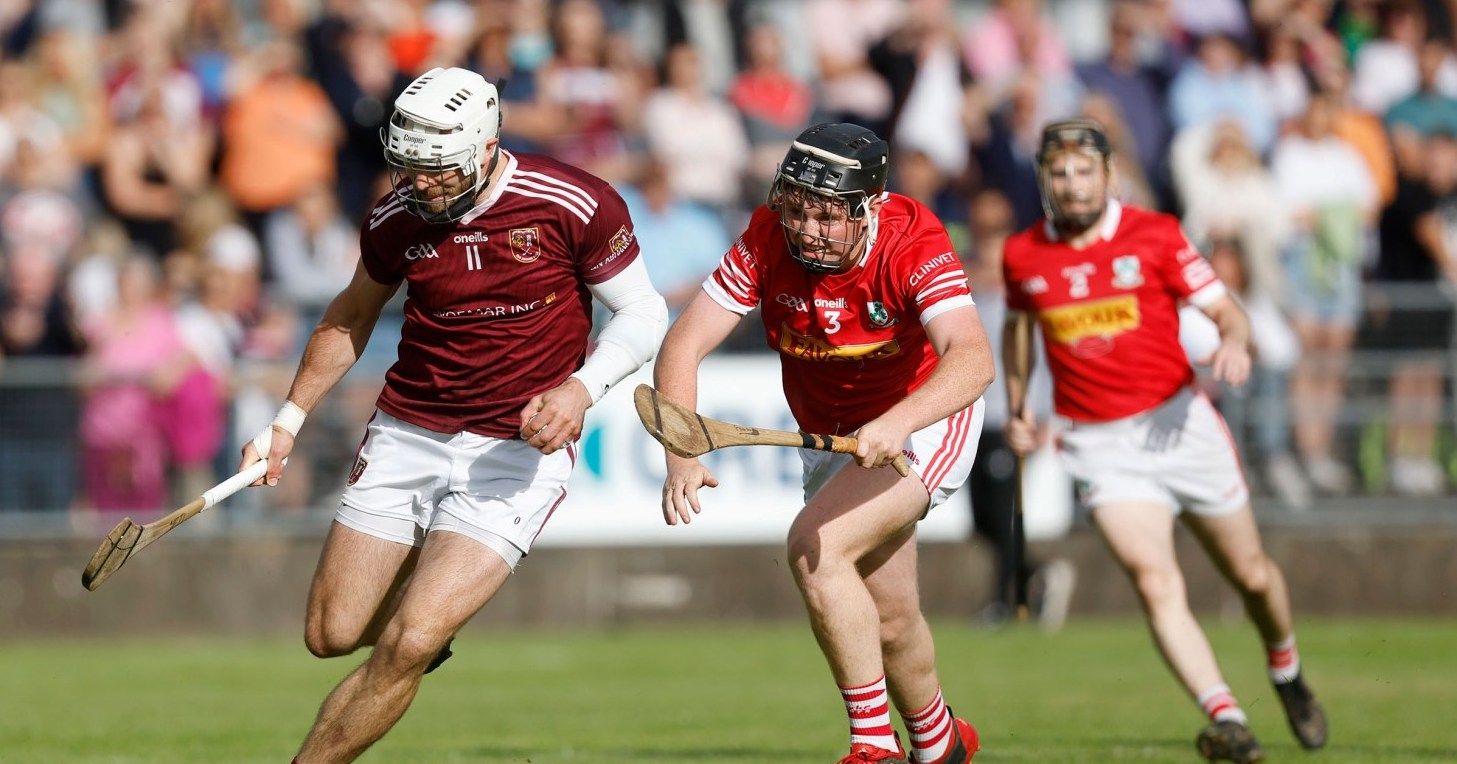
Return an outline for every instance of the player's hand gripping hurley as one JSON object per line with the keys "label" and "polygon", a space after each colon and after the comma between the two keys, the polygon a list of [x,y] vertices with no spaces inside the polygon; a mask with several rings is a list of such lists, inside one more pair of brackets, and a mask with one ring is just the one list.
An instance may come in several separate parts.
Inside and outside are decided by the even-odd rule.
{"label": "player's hand gripping hurley", "polygon": [[132,556],[190,518],[212,507],[263,477],[268,467],[268,459],[263,459],[249,466],[205,492],[188,504],[153,522],[142,525],[135,524],[129,517],[124,519],[114,527],[102,542],[82,573],[82,584],[88,590],[93,591],[99,587]]}
{"label": "player's hand gripping hurley", "polygon": [[[651,386],[641,384],[634,391],[634,402],[639,417],[647,431],[670,452],[683,458],[693,458],[717,449],[734,446],[765,445],[796,447],[854,455],[859,445],[855,437],[806,434],[738,425],[704,417],[689,409],[664,398]],[[903,477],[909,476],[909,467],[903,455],[896,457],[890,465]]]}

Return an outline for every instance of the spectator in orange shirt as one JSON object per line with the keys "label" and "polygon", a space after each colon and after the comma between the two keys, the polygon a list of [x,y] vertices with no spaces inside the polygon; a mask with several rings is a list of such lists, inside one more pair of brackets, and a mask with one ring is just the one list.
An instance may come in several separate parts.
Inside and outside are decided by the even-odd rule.
{"label": "spectator in orange shirt", "polygon": [[219,174],[222,185],[255,227],[265,213],[293,204],[302,193],[317,184],[335,179],[335,151],[342,138],[342,129],[321,87],[301,74],[301,52],[292,43],[276,42],[260,49],[252,64],[255,74],[243,84],[225,112],[222,127],[224,153]]}

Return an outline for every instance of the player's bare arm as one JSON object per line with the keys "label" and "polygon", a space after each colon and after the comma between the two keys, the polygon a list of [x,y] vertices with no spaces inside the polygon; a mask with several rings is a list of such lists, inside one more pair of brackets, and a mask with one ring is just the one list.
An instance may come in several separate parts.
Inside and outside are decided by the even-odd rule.
{"label": "player's bare arm", "polygon": [[282,471],[282,461],[291,451],[296,434],[304,419],[357,361],[364,349],[384,306],[398,289],[399,284],[381,284],[370,278],[362,263],[357,266],[352,280],[329,305],[307,344],[284,406],[271,426],[243,446],[240,470],[261,458],[259,452],[266,449],[270,467],[264,477],[253,485],[276,485]]}
{"label": "player's bare arm", "polygon": [[910,434],[972,405],[979,399],[995,377],[995,366],[984,329],[974,306],[965,306],[948,311],[930,320],[925,327],[926,335],[939,357],[937,365],[925,384],[880,416],[860,428],[856,433],[859,444],[855,459],[862,467],[873,468],[887,465],[901,453]]}
{"label": "player's bare arm", "polygon": [[[670,328],[663,342],[654,371],[654,383],[660,394],[677,403],[696,410],[697,398],[697,369],[702,360],[725,340],[741,320],[741,316],[722,307],[701,290]],[[662,508],[665,521],[670,525],[690,523],[693,515],[701,511],[698,495],[699,488],[718,486],[718,481],[698,459],[679,457],[665,451],[667,472],[663,487]]]}
{"label": "player's bare arm", "polygon": [[1035,358],[1032,348],[1034,326],[1032,313],[1009,310],[1003,330],[1002,350],[1005,388],[1008,402],[1008,411],[1013,412],[1006,425],[1005,433],[1010,447],[1019,455],[1026,455],[1037,449],[1037,442],[1035,418],[1026,402],[1028,388]]}
{"label": "player's bare arm", "polygon": [[586,411],[617,383],[639,369],[656,355],[666,326],[668,314],[665,299],[653,288],[642,259],[636,259],[619,273],[601,283],[587,285],[591,294],[612,312],[598,337],[596,346],[582,367],[556,388],[533,397],[521,411],[521,437],[544,454],[550,454],[580,437]]}
{"label": "player's bare arm", "polygon": [[1250,327],[1247,314],[1231,295],[1225,294],[1210,304],[1200,308],[1215,323],[1220,335],[1220,345],[1211,358],[1211,365],[1215,379],[1237,386],[1242,385],[1248,380],[1251,369],[1250,342]]}

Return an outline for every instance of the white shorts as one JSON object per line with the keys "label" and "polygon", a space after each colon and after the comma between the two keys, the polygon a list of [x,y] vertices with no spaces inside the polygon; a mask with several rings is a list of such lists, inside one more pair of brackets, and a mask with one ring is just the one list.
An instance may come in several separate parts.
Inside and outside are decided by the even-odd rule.
{"label": "white shorts", "polygon": [[[985,407],[979,399],[976,404],[911,434],[903,451],[912,472],[919,478],[929,494],[927,511],[944,502],[968,479],[975,458],[984,418]],[[801,449],[804,495],[806,503],[839,470],[854,463],[854,455]]]}
{"label": "white shorts", "polygon": [[1101,423],[1069,423],[1057,438],[1065,466],[1074,479],[1080,502],[1093,509],[1106,504],[1137,502],[1163,504],[1175,512],[1186,509],[1200,515],[1215,516],[1232,513],[1248,503],[1249,493],[1236,450],[1224,420],[1206,396],[1187,387],[1154,409],[1127,418]]}
{"label": "white shorts", "polygon": [[503,439],[470,433],[445,434],[427,430],[378,411],[368,425],[335,518],[340,524],[373,536],[403,544],[420,546],[429,531],[445,530],[467,535],[499,553],[513,569],[529,549],[548,519],[564,499],[575,458],[575,444],[546,456],[520,439]]}

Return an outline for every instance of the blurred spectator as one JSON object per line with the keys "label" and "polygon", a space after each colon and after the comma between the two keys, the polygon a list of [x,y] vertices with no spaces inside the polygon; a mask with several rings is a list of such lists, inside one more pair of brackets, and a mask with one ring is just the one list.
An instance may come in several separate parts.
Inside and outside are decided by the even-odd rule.
{"label": "blurred spectator", "polygon": [[1416,91],[1395,103],[1386,113],[1385,121],[1400,152],[1402,140],[1413,134],[1418,137],[1436,134],[1457,134],[1457,99],[1440,89],[1438,81],[1441,67],[1450,54],[1447,44],[1439,40],[1428,40],[1421,45],[1419,59],[1419,79]]}
{"label": "blurred spectator", "polygon": [[257,52],[251,64],[252,80],[243,83],[227,108],[222,125],[223,152],[218,180],[251,222],[250,228],[258,231],[263,214],[290,205],[312,185],[335,180],[335,150],[342,137],[341,127],[321,87],[301,75],[302,53],[293,43],[274,42]]}
{"label": "blurred spectator", "polygon": [[1157,208],[1158,200],[1146,169],[1141,165],[1132,136],[1114,100],[1100,94],[1093,94],[1083,99],[1082,115],[1099,123],[1104,127],[1114,151],[1112,158],[1114,170],[1111,189],[1114,196],[1122,202],[1150,209]]}
{"label": "blurred spectator", "polygon": [[[996,0],[993,11],[969,27],[964,46],[966,60],[972,74],[994,104],[1007,98],[1019,79],[1030,70],[1052,83],[1072,77],[1072,66],[1064,45],[1053,24],[1042,16],[1043,7],[1041,0]],[[1047,115],[1048,120],[1067,115],[1066,110],[1060,114]]]}
{"label": "blurred spectator", "polygon": [[886,78],[892,90],[891,130],[885,137],[900,149],[921,152],[935,163],[940,172],[958,179],[966,172],[969,151],[963,119],[964,92],[970,84],[970,73],[961,57],[949,0],[918,0],[909,5],[908,12],[898,28],[872,48],[869,55],[874,68]]}
{"label": "blurred spectator", "polygon": [[1250,40],[1251,34],[1245,6],[1238,0],[1172,0],[1171,9],[1174,23],[1187,35],[1197,38],[1217,35],[1236,40]]}
{"label": "blurred spectator", "polygon": [[555,54],[537,73],[538,97],[542,102],[559,110],[562,127],[553,135],[548,147],[552,155],[611,181],[628,177],[631,167],[625,130],[641,107],[640,83],[631,71],[609,66],[609,46],[603,14],[598,4],[584,0],[567,0],[556,8],[553,28]]}
{"label": "blurred spectator", "polygon": [[303,309],[307,316],[304,322],[310,325],[322,316],[323,310],[352,278],[359,256],[358,231],[340,212],[331,185],[319,184],[305,191],[290,208],[272,213],[265,224],[265,242],[278,293],[287,300]]}
{"label": "blurred spectator", "polygon": [[1291,224],[1280,189],[1249,143],[1238,121],[1223,120],[1184,131],[1170,149],[1175,182],[1184,211],[1183,228],[1194,241],[1235,240],[1240,248],[1239,276],[1247,291],[1264,295],[1278,302],[1283,299],[1285,287],[1281,257],[1291,233]]}
{"label": "blurred spectator", "polygon": [[[1427,34],[1427,20],[1421,5],[1413,0],[1394,0],[1379,5],[1381,36],[1363,45],[1355,55],[1353,67],[1354,74],[1353,91],[1355,102],[1364,109],[1375,114],[1385,114],[1392,105],[1416,91],[1420,81],[1418,58],[1421,45]],[[1457,64],[1448,57],[1439,63],[1435,81],[1440,92],[1457,96]]]}
{"label": "blurred spectator", "polygon": [[234,67],[244,52],[242,21],[234,5],[226,0],[195,0],[190,5],[180,39],[182,56],[188,68],[196,78],[200,89],[203,113],[207,121],[214,122],[218,119],[229,96]]}
{"label": "blurred spectator", "polygon": [[1296,118],[1304,112],[1310,96],[1310,86],[1301,61],[1300,43],[1291,27],[1279,24],[1265,35],[1263,64],[1261,72],[1261,78],[1265,101],[1270,104],[1276,120],[1281,123]]}
{"label": "blurred spectator", "polygon": [[1246,63],[1243,52],[1235,40],[1224,35],[1214,34],[1201,39],[1197,48],[1197,57],[1187,62],[1171,84],[1169,95],[1170,116],[1177,131],[1223,118],[1232,118],[1239,121],[1251,143],[1262,156],[1268,151],[1276,135],[1275,115],[1266,100],[1257,70]]}
{"label": "blurred spectator", "polygon": [[778,28],[762,24],[750,29],[747,38],[747,65],[734,81],[729,91],[729,98],[742,116],[751,151],[747,169],[749,188],[763,188],[768,186],[789,144],[808,124],[815,100],[810,88],[787,71],[783,61],[783,40]]}
{"label": "blurred spectator", "polygon": [[164,94],[158,86],[146,89],[132,117],[119,121],[108,142],[101,177],[106,206],[125,227],[130,238],[161,256],[174,246],[173,220],[180,214],[187,197],[205,184],[214,143],[213,136],[195,121],[177,121],[169,117],[163,102]]}
{"label": "blurred spectator", "polygon": [[643,119],[648,148],[654,157],[666,165],[675,195],[714,208],[720,215],[729,216],[739,200],[750,148],[739,117],[727,102],[707,92],[703,81],[697,53],[688,45],[678,45],[669,50],[664,60],[665,82],[646,102]]}
{"label": "blurred spectator", "polygon": [[1257,456],[1266,485],[1289,508],[1302,511],[1311,505],[1311,487],[1301,470],[1292,448],[1289,391],[1289,376],[1300,356],[1299,340],[1280,309],[1273,294],[1250,276],[1254,271],[1245,236],[1216,235],[1208,239],[1207,249],[1211,265],[1225,285],[1238,296],[1250,320],[1255,362],[1248,397],[1229,396],[1221,402],[1221,408],[1229,412],[1233,428],[1242,429],[1247,425],[1253,436],[1254,449],[1246,452],[1246,458],[1252,460]]}
{"label": "blurred spectator", "polygon": [[1120,0],[1113,5],[1110,16],[1110,44],[1108,55],[1100,61],[1082,64],[1077,67],[1077,75],[1090,93],[1101,94],[1115,102],[1131,137],[1135,156],[1157,192],[1165,199],[1168,185],[1165,153],[1171,137],[1171,128],[1164,104],[1165,73],[1142,61],[1139,48],[1140,37],[1143,33],[1141,17],[1143,11],[1135,0]]}
{"label": "blurred spectator", "polygon": [[[502,146],[510,151],[542,153],[554,134],[561,129],[561,115],[557,110],[538,102],[536,69],[542,62],[534,60],[535,54],[523,54],[520,39],[535,39],[520,29],[520,20],[510,14],[512,3],[502,0],[479,6],[477,36],[468,52],[467,67],[480,73],[499,88],[504,110],[510,114],[510,118],[502,127]],[[544,35],[544,19],[542,39],[550,52],[549,38]]]}
{"label": "blurred spectator", "polygon": [[819,74],[820,105],[826,121],[849,122],[862,125],[882,135],[887,132],[891,106],[891,91],[885,80],[871,69],[868,56],[872,46],[892,32],[900,22],[904,13],[904,4],[893,0],[807,0],[804,6],[803,29],[814,52]]}
{"label": "blurred spectator", "polygon": [[943,221],[957,220],[965,215],[965,201],[931,156],[924,152],[913,150],[902,150],[895,155],[890,175],[892,190],[916,200],[931,209]]}
{"label": "blurred spectator", "polygon": [[103,511],[153,510],[166,504],[167,442],[160,403],[173,393],[195,364],[180,338],[176,321],[160,293],[157,263],[143,253],[129,256],[120,266],[115,310],[82,329],[90,345],[83,377],[86,394],[80,428],[85,492],[90,506]]}
{"label": "blurred spectator", "polygon": [[634,224],[634,229],[653,284],[664,296],[671,311],[676,315],[699,290],[703,282],[729,248],[731,241],[721,217],[678,196],[672,187],[669,169],[661,163],[649,163],[637,188],[629,187],[620,189]]}
{"label": "blurred spectator", "polygon": [[1352,488],[1351,470],[1333,455],[1335,425],[1344,393],[1344,380],[1361,306],[1361,271],[1369,223],[1374,219],[1378,198],[1368,169],[1354,149],[1331,133],[1336,105],[1328,95],[1313,98],[1297,132],[1282,138],[1273,155],[1272,169],[1283,198],[1293,217],[1296,234],[1289,254],[1287,296],[1304,354],[1292,380],[1297,445],[1313,484],[1325,493],[1344,494]]}
{"label": "blurred spectator", "polygon": [[61,284],[61,256],[40,244],[22,241],[10,245],[5,257],[0,260],[4,265],[4,291],[0,295],[0,356],[71,356],[78,352],[81,345],[72,322]]}
{"label": "blurred spectator", "polygon": [[1017,228],[1027,227],[1043,215],[1043,211],[1035,164],[1036,142],[1042,127],[1038,79],[1028,76],[1018,81],[1007,101],[995,111],[986,111],[981,97],[974,93],[968,100],[968,129],[981,179],[985,185],[999,190],[1012,204]]}
{"label": "blurred spectator", "polygon": [[109,123],[104,94],[99,79],[96,52],[88,46],[83,38],[64,31],[50,31],[40,39],[35,50],[35,91],[38,95],[37,107],[56,125],[69,158],[81,166],[93,169],[100,165],[105,152]]}
{"label": "blurred spectator", "polygon": [[1453,317],[1452,295],[1457,287],[1457,259],[1454,255],[1457,229],[1457,140],[1452,133],[1439,132],[1422,141],[1419,174],[1403,174],[1395,200],[1383,213],[1380,224],[1381,254],[1376,269],[1381,309],[1372,317],[1381,349],[1402,351],[1402,356],[1394,362],[1389,388],[1391,422],[1387,440],[1391,486],[1401,495],[1434,496],[1443,492],[1445,479],[1436,457],[1437,425],[1442,416],[1444,362],[1452,345]]}
{"label": "blurred spectator", "polygon": [[1351,74],[1343,62],[1335,61],[1323,66],[1317,73],[1319,92],[1330,96],[1335,112],[1333,131],[1335,135],[1345,141],[1359,152],[1377,186],[1381,205],[1389,204],[1394,198],[1396,191],[1396,171],[1391,145],[1381,120],[1377,116],[1360,109],[1354,102],[1350,90]]}

